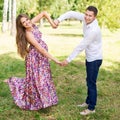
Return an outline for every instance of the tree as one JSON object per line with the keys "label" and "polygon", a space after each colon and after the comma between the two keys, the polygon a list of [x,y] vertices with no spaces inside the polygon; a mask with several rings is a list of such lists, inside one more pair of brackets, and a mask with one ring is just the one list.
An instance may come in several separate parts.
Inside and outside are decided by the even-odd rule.
{"label": "tree", "polygon": [[10,31],[12,26],[11,25],[11,16],[12,8],[11,10],[12,0],[9,0],[9,10],[8,23],[8,30]]}
{"label": "tree", "polygon": [[114,30],[118,30],[116,29],[120,28],[120,14],[119,16],[120,1],[118,0],[105,0],[100,2],[102,3],[100,4],[98,4],[99,13],[98,16],[99,22],[101,25],[102,26],[106,27],[110,30],[113,31]]}
{"label": "tree", "polygon": [[28,0],[22,1],[24,0],[18,0],[17,3],[17,14],[18,14],[22,13],[27,14],[31,17],[32,17],[37,14],[38,14],[39,10],[39,7],[38,0],[34,0],[34,3],[33,0]]}
{"label": "tree", "polygon": [[[119,28],[120,28],[120,17],[119,12],[120,4],[120,0],[59,0],[33,0],[17,0],[17,14],[24,13],[28,14],[31,17],[35,16],[35,15],[44,10],[48,11],[51,15],[53,19],[57,18],[59,16],[63,13],[69,10],[73,10],[83,12],[85,12],[86,7],[90,6],[88,5],[93,5],[97,7],[99,12],[97,17],[100,25],[102,26],[100,27],[106,27],[111,30],[115,30]],[[10,1],[14,1],[13,0],[9,0],[9,15],[7,15],[8,9],[8,0],[4,0],[0,0],[0,13],[2,16],[0,15],[0,19],[2,19],[3,17],[2,24],[2,31],[5,31],[7,19],[7,16],[9,16],[8,20],[10,24],[10,21],[12,16],[10,16],[10,11],[13,11],[11,10],[10,9]],[[2,2],[4,1],[4,3]]]}
{"label": "tree", "polygon": [[2,32],[5,32],[7,29],[7,18],[8,6],[8,0],[4,0],[3,13],[2,28]]}
{"label": "tree", "polygon": [[16,28],[16,0],[12,0],[12,6],[11,11],[12,9],[11,14],[11,29],[10,33],[11,35],[15,35],[16,30],[15,32]]}
{"label": "tree", "polygon": [[7,32],[5,31],[10,30],[10,34],[13,35],[15,34],[15,25],[16,21],[15,23],[16,15],[16,0],[9,0],[9,3],[8,0],[4,0],[3,14],[2,27],[2,32]]}
{"label": "tree", "polygon": [[3,6],[4,0],[0,0],[0,22],[2,22],[3,12]]}
{"label": "tree", "polygon": [[63,13],[69,10],[73,10],[83,12],[85,12],[85,10],[89,5],[93,5],[97,7],[99,12],[98,11],[98,16],[97,16],[99,23],[101,27],[106,27],[111,30],[115,30],[119,28],[120,28],[120,17],[119,12],[120,4],[120,0],[59,0],[34,0],[34,3],[33,0],[20,1],[18,0],[18,6],[17,13],[25,13],[30,14],[28,15],[32,17],[37,14],[41,11],[45,10],[49,12],[54,20],[56,18],[59,16]]}
{"label": "tree", "polygon": [[[113,30],[118,30],[116,29],[120,28],[120,17],[119,12],[120,4],[120,0],[68,0],[70,4],[72,2],[74,2],[72,3],[77,5],[74,5],[74,9],[75,10],[82,12],[84,12],[86,8],[90,5],[93,5],[97,7],[98,9],[98,16],[97,16],[99,23],[101,27],[106,27],[110,30],[112,31]],[[76,1],[78,3],[75,3]]]}
{"label": "tree", "polygon": [[67,0],[59,0],[61,1],[55,0],[55,2],[51,4],[50,9],[49,7],[51,14],[51,15],[54,19],[58,17],[60,15],[66,11],[70,10],[70,5]]}

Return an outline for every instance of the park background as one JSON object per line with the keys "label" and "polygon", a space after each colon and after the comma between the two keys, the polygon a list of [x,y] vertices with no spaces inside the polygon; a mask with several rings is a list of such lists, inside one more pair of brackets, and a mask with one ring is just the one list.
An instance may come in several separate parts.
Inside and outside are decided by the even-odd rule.
{"label": "park background", "polygon": [[[62,1],[54,0],[17,0],[0,0],[0,56],[0,120],[119,120],[120,116],[120,53],[120,14],[119,16],[120,0],[60,0]],[[16,16],[20,13],[25,13],[32,17],[44,10],[48,11],[53,19],[55,19],[60,15],[65,12],[69,10],[73,10],[83,12],[88,5],[93,5],[97,7],[99,11],[97,18],[101,27],[102,34],[103,38],[103,55],[104,59],[99,74],[97,82],[98,90],[98,102],[96,108],[96,113],[92,115],[86,116],[81,116],[80,113],[83,109],[77,107],[77,104],[84,102],[86,96],[85,67],[85,56],[84,51],[79,55],[66,67],[61,67],[50,61],[52,72],[53,80],[55,84],[57,93],[59,100],[58,105],[50,108],[42,109],[38,111],[27,111],[19,109],[14,103],[12,98],[8,86],[2,81],[12,76],[25,77],[24,60],[20,58],[16,51],[15,34],[15,20]],[[48,45],[50,53],[58,58],[58,59],[63,60],[70,54],[75,47],[82,39],[82,25],[80,21],[70,20],[62,22],[57,29],[52,29],[48,22],[44,19],[38,23],[40,30],[43,34],[44,39]]]}

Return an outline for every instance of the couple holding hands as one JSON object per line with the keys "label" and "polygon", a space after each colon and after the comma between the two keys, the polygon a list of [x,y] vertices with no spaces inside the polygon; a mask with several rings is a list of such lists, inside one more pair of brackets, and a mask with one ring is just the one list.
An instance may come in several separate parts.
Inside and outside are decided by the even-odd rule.
{"label": "couple holding hands", "polygon": [[[53,60],[53,61],[61,66],[65,66],[69,64],[78,54],[84,50],[85,50],[86,56],[86,71],[87,93],[87,97],[85,103],[77,106],[83,107],[87,107],[85,106],[89,107],[80,113],[82,115],[87,115],[95,112],[95,107],[97,100],[97,91],[96,82],[100,66],[101,66],[102,62],[102,41],[100,29],[98,22],[96,18],[98,12],[97,8],[93,6],[89,6],[84,13],[77,12],[73,11],[69,11],[65,13],[55,20],[53,21],[47,12],[45,11],[42,12],[30,20],[28,16],[24,14],[20,14],[16,19],[16,38],[17,50],[20,56],[25,59],[26,73],[26,74],[25,78],[12,77],[4,81],[9,85],[9,87],[15,103],[18,106],[22,109],[29,110],[38,110],[42,108],[45,108],[50,106],[55,105],[58,103],[58,99],[53,81],[52,80],[51,70],[50,68],[49,59]],[[39,30],[39,28],[34,24],[40,21],[43,17],[46,18],[53,28],[57,28],[60,22],[62,22],[62,21],[70,18],[74,18],[83,22],[83,32],[84,36],[82,41],[80,41],[80,43],[73,51],[67,59],[61,62],[56,58],[51,55],[48,51],[48,48],[46,44],[42,39],[42,34]]]}

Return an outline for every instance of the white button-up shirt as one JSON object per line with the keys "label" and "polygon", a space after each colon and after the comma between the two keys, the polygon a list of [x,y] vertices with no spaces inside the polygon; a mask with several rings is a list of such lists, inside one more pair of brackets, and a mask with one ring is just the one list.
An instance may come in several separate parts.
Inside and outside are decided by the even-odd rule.
{"label": "white button-up shirt", "polygon": [[59,22],[61,22],[66,19],[73,18],[79,20],[83,22],[83,34],[84,36],[82,41],[81,39],[81,42],[79,44],[73,51],[67,59],[68,62],[71,62],[78,54],[84,50],[85,50],[86,58],[88,62],[90,62],[96,60],[101,60],[102,58],[102,40],[100,28],[96,19],[91,23],[87,25],[85,22],[84,15],[85,14],[73,11],[70,11],[66,12],[66,13],[62,15],[58,18]]}

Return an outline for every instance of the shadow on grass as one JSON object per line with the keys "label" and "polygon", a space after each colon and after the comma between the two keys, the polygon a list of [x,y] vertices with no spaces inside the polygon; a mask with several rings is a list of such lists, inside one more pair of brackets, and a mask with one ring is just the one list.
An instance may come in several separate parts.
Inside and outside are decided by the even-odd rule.
{"label": "shadow on grass", "polygon": [[[0,81],[1,81],[12,76],[24,77],[25,75],[25,69],[24,60],[20,59],[18,59],[14,57],[13,56],[14,53],[8,53],[0,55]],[[53,77],[57,76],[61,76],[61,75],[65,76],[66,74],[66,77],[69,76],[73,75],[77,73],[81,75],[82,75],[80,71],[85,72],[85,68],[84,61],[80,62],[81,61],[75,61],[71,62],[68,66],[64,67],[60,67],[60,66],[55,64],[54,62],[49,62],[51,63],[51,67],[53,75]],[[110,79],[116,81],[120,82],[119,81],[120,77],[119,75],[120,63],[115,61],[108,61],[112,63],[111,64],[116,66],[117,67],[109,66],[110,71],[108,71],[101,66],[100,72],[99,75],[99,79],[102,80]],[[66,58],[68,56],[60,56],[58,59],[62,60]]]}
{"label": "shadow on grass", "polygon": [[14,57],[13,57],[15,53],[11,53],[13,52],[9,53],[8,53],[0,55],[0,81],[4,79],[8,78],[12,76],[19,76],[17,77],[22,76],[24,76],[25,72],[24,74],[25,70],[24,72],[24,61],[21,60]]}
{"label": "shadow on grass", "polygon": [[[72,111],[74,111],[78,113],[80,111],[79,110],[72,106],[75,105],[79,103],[80,101],[84,101],[84,99],[86,95],[85,82],[85,78],[86,78],[84,61],[80,62],[82,61],[75,60],[65,67],[61,67],[53,62],[52,61],[50,62],[51,66],[52,74],[59,100],[59,104],[57,106],[50,108],[42,109],[37,112],[29,112],[28,117],[34,116],[39,119],[41,115],[45,117],[48,115],[49,117],[52,113],[53,117],[54,115],[58,117],[59,117],[60,113],[64,118],[67,118],[67,116],[70,112],[69,109],[75,109]],[[10,111],[17,111],[17,115],[22,114],[23,118],[27,117],[26,116],[25,112],[20,111],[12,102],[13,101],[10,94],[8,86],[7,86],[2,82],[3,80],[12,76],[24,77],[25,75],[25,67],[24,62],[22,59],[18,59],[14,57],[13,58],[14,53],[6,53],[8,54],[4,54],[0,55],[0,98],[1,102],[0,105],[0,109],[2,112],[3,118],[6,118],[4,117],[3,112],[5,115],[5,113],[9,115]],[[112,61],[108,61],[110,62],[114,65],[116,66],[114,67],[110,66],[110,71],[107,70],[101,66],[100,72],[98,77],[99,81],[99,82],[103,82],[105,84],[110,86],[103,87],[101,83],[101,93],[99,93],[101,101],[105,102],[104,103],[102,102],[99,104],[103,105],[102,107],[107,104],[109,105],[108,101],[105,101],[104,100],[105,98],[110,99],[113,101],[118,99],[111,98],[112,95],[116,93],[119,94],[118,89],[116,90],[119,86],[120,78],[119,74],[120,64],[119,62]],[[106,116],[106,113],[103,113],[102,110],[101,106],[98,106],[101,111],[101,113],[91,117],[93,118],[93,119],[97,117],[97,118],[101,118],[101,114],[102,115]],[[107,108],[104,108],[107,112],[107,117],[105,118],[110,118],[111,112],[108,108],[112,106],[107,106]],[[68,56],[61,56],[57,59],[63,60]],[[10,108],[9,111],[5,112],[5,107]],[[16,115],[12,113],[11,118],[14,116],[14,118],[18,117]],[[71,115],[72,118],[75,118],[74,113],[75,112],[72,112],[73,116]],[[114,85],[115,88],[116,89],[111,89]],[[110,84],[110,82],[113,83],[113,82],[116,84]],[[78,115],[80,119],[83,118]],[[118,95],[116,96],[119,100]],[[110,93],[111,91],[111,96],[109,95]],[[115,110],[118,108],[114,108]],[[112,114],[114,114],[113,110]],[[68,105],[73,105],[71,106]]]}
{"label": "shadow on grass", "polygon": [[[108,60],[106,61],[109,62],[111,65],[107,67],[104,69],[101,65],[100,73],[99,78],[100,76],[100,80],[110,80],[118,82],[120,82],[120,77],[119,73],[120,67],[120,62],[116,61]],[[107,71],[106,68],[108,69]],[[104,62],[104,61],[103,60],[103,62]]]}

